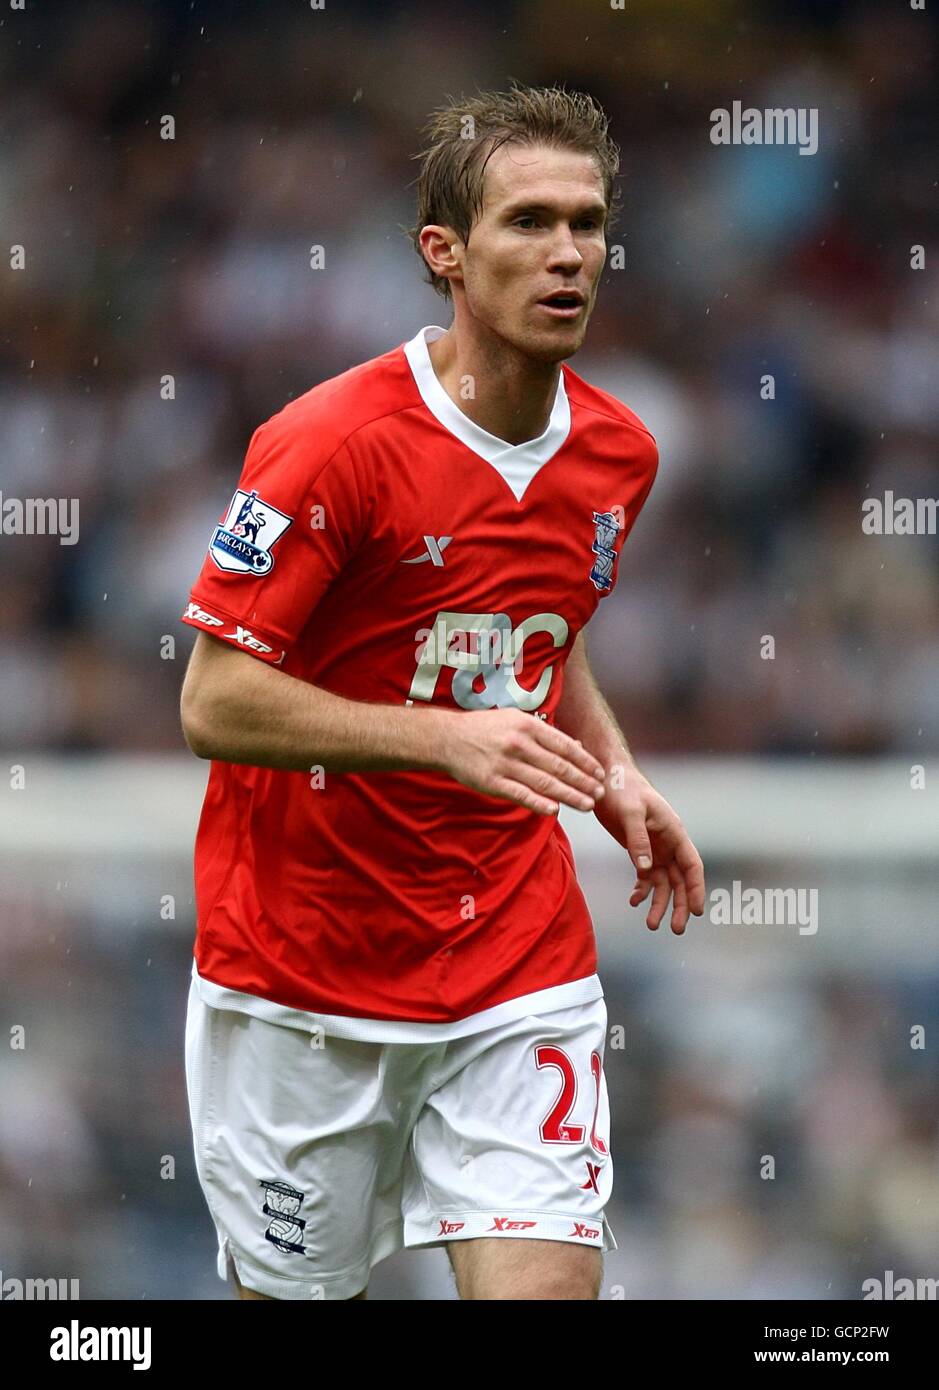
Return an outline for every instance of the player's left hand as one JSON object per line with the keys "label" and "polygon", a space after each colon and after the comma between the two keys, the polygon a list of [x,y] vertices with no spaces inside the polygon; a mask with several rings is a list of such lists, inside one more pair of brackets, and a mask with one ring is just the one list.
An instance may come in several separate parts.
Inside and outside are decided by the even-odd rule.
{"label": "player's left hand", "polygon": [[637,769],[627,769],[624,787],[610,786],[612,779],[608,776],[605,794],[595,807],[595,814],[607,830],[627,851],[636,869],[637,879],[630,898],[630,906],[640,906],[652,892],[652,899],[646,920],[649,930],[657,930],[672,898],[671,931],[677,935],[683,934],[690,913],[702,917],[705,904],[705,880],[702,860],[676,812]]}

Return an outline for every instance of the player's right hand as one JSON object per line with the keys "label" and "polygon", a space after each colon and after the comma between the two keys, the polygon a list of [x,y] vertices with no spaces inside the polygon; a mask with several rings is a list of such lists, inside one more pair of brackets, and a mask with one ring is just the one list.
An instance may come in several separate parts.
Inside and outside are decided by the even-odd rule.
{"label": "player's right hand", "polygon": [[604,795],[604,766],[571,736],[524,711],[509,708],[461,713],[449,720],[441,762],[445,770],[463,785],[486,794],[512,800],[542,815],[556,815],[561,803],[583,811],[593,810],[598,799]]}

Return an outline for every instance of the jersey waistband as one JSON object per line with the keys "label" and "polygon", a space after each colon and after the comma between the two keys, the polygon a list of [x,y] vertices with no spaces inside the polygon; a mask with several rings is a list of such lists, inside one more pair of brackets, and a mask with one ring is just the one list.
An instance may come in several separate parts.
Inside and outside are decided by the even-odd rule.
{"label": "jersey waistband", "polygon": [[227,988],[200,976],[194,959],[191,973],[200,997],[209,1006],[247,1014],[277,1025],[354,1041],[414,1043],[433,1043],[459,1038],[533,1014],[539,1014],[590,1002],[604,996],[600,978],[595,974],[517,997],[460,1019],[441,1023],[320,1014],[283,1005],[259,996]]}

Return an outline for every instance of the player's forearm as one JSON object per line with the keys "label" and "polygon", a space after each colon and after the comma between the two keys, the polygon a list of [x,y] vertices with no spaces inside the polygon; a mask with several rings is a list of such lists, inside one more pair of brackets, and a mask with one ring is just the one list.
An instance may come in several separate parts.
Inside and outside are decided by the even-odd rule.
{"label": "player's forearm", "polygon": [[236,652],[215,660],[211,681],[189,671],[181,703],[184,733],[191,749],[200,757],[255,766],[305,771],[317,766],[333,772],[400,770],[410,768],[442,768],[448,720],[459,717],[455,712],[413,706],[399,707],[359,702],[340,697]]}
{"label": "player's forearm", "polygon": [[564,732],[579,741],[601,762],[608,773],[617,764],[632,768],[636,767],[626,739],[593,676],[588,663],[582,635],[579,635],[564,670],[564,686],[554,722]]}

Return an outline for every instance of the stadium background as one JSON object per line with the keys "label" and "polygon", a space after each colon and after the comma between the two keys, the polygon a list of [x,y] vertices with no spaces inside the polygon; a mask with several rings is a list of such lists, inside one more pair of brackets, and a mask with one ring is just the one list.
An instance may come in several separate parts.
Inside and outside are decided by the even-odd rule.
{"label": "stadium background", "polygon": [[[213,4],[200,1],[9,12],[0,37],[0,246],[25,245],[27,269],[0,273],[0,489],[6,497],[79,497],[81,541],[0,535],[0,768],[25,767],[27,788],[0,794],[0,1033],[24,1025],[27,1047],[0,1051],[0,1269],[3,1277],[80,1277],[83,1298],[220,1298],[211,1225],[194,1175],[182,1067],[182,1031],[193,925],[190,848],[206,770],[183,747],[176,706],[192,635],[177,618],[255,426],[310,385],[401,342],[424,323],[449,323],[400,228],[412,221],[414,153],[424,115],[448,94],[520,80],[587,88],[605,105],[624,156],[623,271],[609,271],[576,371],[626,400],[659,438],[660,479],[624,553],[618,589],[587,633],[594,668],[641,762],[678,807],[704,854],[710,884],[820,888],[820,928],[692,926],[684,941],[649,933],[628,906],[623,856],[582,818],[566,817],[597,924],[611,1026],[622,1025],[626,1046],[608,1052],[616,1183],[605,1297],[858,1297],[865,1277],[939,1275],[939,1141],[936,751],[939,747],[939,569],[936,537],[865,536],[860,524],[863,497],[938,495],[934,16],[902,5],[679,3],[530,0],[495,4]],[[708,113],[734,102],[819,108],[819,152],[711,145]],[[396,1256],[373,1276],[375,1298],[453,1298],[443,1252]],[[326,270],[309,269],[311,244],[326,246]],[[776,400],[760,399],[762,373],[776,376]],[[909,267],[914,243],[927,246],[926,270]],[[775,636],[776,660],[760,660],[763,635]],[[926,767],[926,790],[911,790],[912,766]],[[176,140],[159,138],[165,113],[175,116]],[[926,1027],[926,1051],[910,1048],[913,1026]],[[765,1154],[776,1157],[776,1179],[759,1178]]]}

